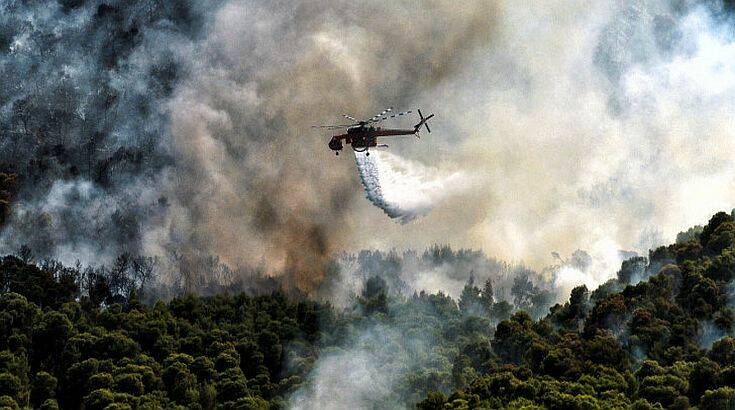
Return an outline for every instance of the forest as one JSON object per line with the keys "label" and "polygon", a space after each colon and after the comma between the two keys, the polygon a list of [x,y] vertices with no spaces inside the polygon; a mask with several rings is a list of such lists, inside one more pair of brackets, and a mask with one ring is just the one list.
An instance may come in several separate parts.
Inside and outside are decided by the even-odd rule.
{"label": "forest", "polygon": [[[1,258],[0,267],[0,402],[4,408],[73,408],[98,409],[155,408],[248,409],[308,408],[317,397],[314,392],[325,357],[343,358],[369,350],[383,359],[373,371],[392,379],[387,393],[372,403],[375,408],[461,409],[474,408],[636,408],[722,409],[735,407],[735,341],[733,337],[733,277],[735,273],[735,221],[731,214],[720,212],[705,225],[680,234],[675,244],[652,250],[647,257],[634,257],[623,262],[617,276],[596,289],[575,288],[566,303],[553,305],[537,319],[528,314],[517,289],[510,291],[515,300],[496,299],[491,277],[481,284],[471,275],[457,300],[440,292],[404,294],[389,290],[389,282],[379,274],[372,275],[343,308],[276,290],[265,294],[227,293],[204,297],[190,294],[146,304],[138,297],[140,286],[120,286],[124,283],[140,283],[140,268],[89,270],[49,261],[33,261],[29,249]],[[141,264],[134,259],[124,263]]]}

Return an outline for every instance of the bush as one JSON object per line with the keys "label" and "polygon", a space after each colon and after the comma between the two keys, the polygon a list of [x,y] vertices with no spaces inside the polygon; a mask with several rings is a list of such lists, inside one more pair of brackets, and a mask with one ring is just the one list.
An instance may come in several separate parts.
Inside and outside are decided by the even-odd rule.
{"label": "bush", "polygon": [[41,371],[36,374],[33,380],[31,390],[31,403],[34,407],[39,407],[48,400],[54,398],[57,385],[57,379],[47,372]]}
{"label": "bush", "polygon": [[735,389],[728,387],[722,387],[715,390],[707,390],[701,400],[699,408],[702,410],[708,410],[731,409],[735,408]]}
{"label": "bush", "polygon": [[13,374],[5,373],[0,373],[0,396],[7,396],[17,400],[19,397],[23,387],[19,378]]}

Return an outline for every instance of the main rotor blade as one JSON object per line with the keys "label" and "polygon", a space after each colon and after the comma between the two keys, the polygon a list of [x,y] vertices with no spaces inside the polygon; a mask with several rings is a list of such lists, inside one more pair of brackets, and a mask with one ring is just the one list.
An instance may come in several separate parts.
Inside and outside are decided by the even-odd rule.
{"label": "main rotor blade", "polygon": [[407,110],[409,111],[402,112],[395,114],[391,115],[390,118],[395,118],[393,117],[401,116],[409,114],[413,113],[412,112],[411,110]]}
{"label": "main rotor blade", "polygon": [[380,113],[374,116],[367,120],[365,121],[368,122],[374,122],[393,110],[393,107],[388,107]]}
{"label": "main rotor blade", "polygon": [[343,118],[344,117],[356,123],[357,123],[360,121],[355,118],[349,115],[345,114],[343,114]]}
{"label": "main rotor blade", "polygon": [[389,118],[394,118],[410,114],[412,111],[410,110],[408,111],[393,114],[389,116],[378,117],[374,117],[369,120],[368,122],[374,122],[372,123],[379,122],[385,120]]}
{"label": "main rotor blade", "polygon": [[359,124],[347,124],[343,125],[312,125],[311,128],[319,128],[334,129],[347,128],[358,125]]}

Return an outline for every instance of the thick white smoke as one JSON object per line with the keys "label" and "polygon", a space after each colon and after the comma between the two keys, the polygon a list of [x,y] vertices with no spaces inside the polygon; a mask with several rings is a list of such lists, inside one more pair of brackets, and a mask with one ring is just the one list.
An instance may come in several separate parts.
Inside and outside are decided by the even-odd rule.
{"label": "thick white smoke", "polygon": [[394,329],[376,325],[375,329],[365,330],[357,336],[352,345],[332,352],[325,352],[312,372],[314,383],[298,390],[290,399],[289,406],[293,410],[321,409],[328,410],[351,409],[361,409],[375,407],[379,402],[383,407],[392,401],[395,408],[399,407],[395,401],[398,397],[394,385],[406,366],[401,356],[403,346],[399,344],[402,336]]}
{"label": "thick white smoke", "polygon": [[405,409],[407,402],[417,401],[420,396],[413,391],[410,383],[402,382],[413,369],[426,369],[430,372],[443,365],[442,352],[433,336],[425,332],[426,328],[421,328],[412,323],[412,318],[407,318],[400,323],[393,326],[376,323],[366,323],[358,328],[350,330],[347,336],[348,341],[343,347],[323,351],[311,374],[313,383],[305,385],[296,391],[289,399],[288,408],[296,410],[317,409],[331,410],[352,409]]}
{"label": "thick white smoke", "polygon": [[585,255],[587,260],[577,261],[573,257],[564,261],[552,271],[553,275],[551,283],[560,303],[565,302],[573,288],[580,285],[585,285],[588,289],[593,290],[614,276],[620,269],[622,261],[633,255],[618,250],[615,243],[608,239],[588,245],[587,252],[576,251]]}
{"label": "thick white smoke", "polygon": [[369,156],[362,152],[355,152],[356,165],[368,199],[376,206],[380,208],[391,218],[395,218],[405,224],[428,213],[437,204],[450,197],[461,193],[464,187],[468,187],[468,177],[459,172],[443,174],[436,168],[432,168],[385,151],[373,150]]}
{"label": "thick white smoke", "polygon": [[434,90],[427,91],[415,105],[428,106],[440,102],[441,121],[435,121],[431,134],[443,136],[433,144],[413,144],[400,154],[425,162],[438,157],[482,181],[478,188],[438,206],[418,223],[395,227],[377,221],[363,230],[359,238],[380,238],[385,247],[405,245],[415,247],[446,240],[456,246],[479,247],[505,260],[522,260],[537,268],[549,264],[552,250],[567,254],[579,248],[591,251],[590,244],[610,244],[597,258],[603,259],[620,249],[633,250],[645,255],[649,248],[673,241],[678,231],[707,220],[715,211],[731,209],[735,203],[735,128],[730,116],[735,108],[735,59],[730,58],[735,43],[729,23],[694,2],[641,1],[595,3],[592,7],[586,2],[545,2],[543,6],[523,2],[500,2],[498,35],[459,73]]}

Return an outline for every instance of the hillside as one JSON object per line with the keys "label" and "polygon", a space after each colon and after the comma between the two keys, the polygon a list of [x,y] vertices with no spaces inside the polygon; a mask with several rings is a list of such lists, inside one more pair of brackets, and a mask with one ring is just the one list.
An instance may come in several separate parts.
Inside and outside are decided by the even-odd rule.
{"label": "hillside", "polygon": [[506,301],[495,300],[491,280],[481,287],[470,280],[458,301],[441,293],[404,296],[389,291],[386,280],[373,275],[344,310],[276,292],[256,297],[244,294],[203,297],[191,295],[149,305],[139,302],[134,291],[125,296],[110,291],[121,277],[89,278],[82,270],[50,262],[30,264],[27,255],[3,257],[0,269],[0,401],[6,407],[113,409],[118,408],[299,408],[361,406],[368,402],[379,408],[417,405],[423,409],[456,408],[631,408],[731,408],[735,403],[735,341],[733,336],[733,276],[735,272],[735,223],[729,214],[717,213],[704,228],[681,234],[677,243],[625,262],[616,278],[590,292],[583,286],[574,289],[567,303],[551,307],[550,313],[536,322],[528,314]]}
{"label": "hillside", "polygon": [[735,408],[735,342],[733,338],[733,277],[735,273],[735,226],[731,214],[717,213],[703,229],[694,229],[679,235],[678,243],[652,251],[648,259],[634,258],[624,262],[617,278],[590,292],[584,287],[575,288],[567,304],[554,306],[547,317],[535,323],[523,311],[499,324],[492,339],[492,351],[480,376],[450,395],[432,393],[418,405],[422,409],[495,407],[598,408],[687,408],[695,405],[702,409]]}

